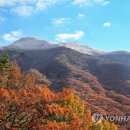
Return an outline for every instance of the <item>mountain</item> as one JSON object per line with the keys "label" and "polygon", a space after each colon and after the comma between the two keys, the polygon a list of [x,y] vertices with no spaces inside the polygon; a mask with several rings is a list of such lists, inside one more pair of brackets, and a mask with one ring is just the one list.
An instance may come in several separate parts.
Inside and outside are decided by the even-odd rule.
{"label": "mountain", "polygon": [[[3,53],[7,53],[10,57],[11,61],[12,60],[16,59],[21,68],[23,72],[35,72],[38,78],[38,81],[43,82],[47,84],[51,84],[51,89],[55,91],[60,91],[64,87],[68,87],[74,89],[77,94],[85,101],[86,107],[87,109],[91,108],[93,113],[99,111],[104,114],[111,115],[130,115],[130,64],[126,61],[130,59],[130,52],[124,52],[120,51],[116,52],[111,52],[99,53],[97,54],[95,50],[90,54],[89,51],[92,48],[86,47],[90,49],[85,54],[80,52],[75,49],[70,49],[72,48],[67,47],[69,43],[60,43],[59,42],[60,46],[52,47],[45,49],[20,49],[6,47],[6,49],[0,51],[0,57]],[[121,130],[127,130],[127,128],[130,128],[130,124],[124,123],[125,124],[120,124]],[[37,48],[37,41],[33,48]],[[77,46],[73,43],[71,43],[71,46]],[[23,43],[28,44],[28,41]],[[49,42],[45,42],[48,44],[51,44]],[[21,43],[20,41],[20,45],[22,45]],[[31,46],[30,46],[28,47],[32,48]],[[33,42],[36,40],[36,38]],[[63,45],[60,44],[65,44]],[[81,47],[76,47],[79,48]],[[31,45],[31,41],[30,44]]]}
{"label": "mountain", "polygon": [[64,47],[69,48],[75,50],[84,54],[92,55],[96,55],[103,54],[106,52],[104,51],[103,51],[91,48],[91,47],[81,45],[77,43],[73,42],[69,42],[55,43],[50,42],[43,40],[37,39],[39,38],[31,37],[26,37],[22,38],[16,41],[10,45],[4,48],[8,50],[10,49],[15,50],[13,49],[18,50],[38,50],[49,49],[59,47]]}
{"label": "mountain", "polygon": [[48,49],[58,47],[60,46],[54,43],[49,42],[44,40],[41,40],[37,38],[31,37],[25,37],[23,38],[22,38],[16,41],[10,45],[4,48],[6,49],[10,49],[15,50],[13,49],[18,50],[39,50]]}
{"label": "mountain", "polygon": [[106,59],[110,61],[120,63],[125,64],[129,66],[130,64],[130,52],[124,51],[114,51],[112,52],[106,53],[98,56],[101,58]]}

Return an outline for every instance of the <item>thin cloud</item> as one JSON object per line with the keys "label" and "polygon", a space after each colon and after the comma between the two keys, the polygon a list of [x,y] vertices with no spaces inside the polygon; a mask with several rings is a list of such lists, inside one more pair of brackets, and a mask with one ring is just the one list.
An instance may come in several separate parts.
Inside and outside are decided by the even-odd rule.
{"label": "thin cloud", "polygon": [[78,19],[81,19],[85,17],[85,14],[81,13],[80,12],[77,16]]}
{"label": "thin cloud", "polygon": [[14,14],[16,14],[22,16],[28,16],[32,15],[32,14],[37,12],[42,11],[57,3],[62,2],[62,0],[0,0],[0,7],[4,8],[5,7],[10,7],[10,12]]}
{"label": "thin cloud", "polygon": [[75,0],[71,3],[74,5],[83,6],[89,6],[96,5],[100,5],[104,6],[109,4],[111,2],[108,0]]}
{"label": "thin cloud", "polygon": [[81,38],[84,34],[84,32],[82,31],[75,31],[75,33],[65,33],[56,35],[56,39],[54,40],[61,41],[73,40],[77,40],[81,39]]}
{"label": "thin cloud", "polygon": [[13,9],[12,10],[11,12],[15,14],[19,14],[18,15],[26,17],[27,16],[31,16],[33,12],[33,8],[30,6],[19,6],[21,7],[17,7]]}
{"label": "thin cloud", "polygon": [[16,40],[22,36],[22,30],[14,30],[16,31],[12,31],[9,33],[5,33],[2,37],[5,41],[10,42],[12,42]]}
{"label": "thin cloud", "polygon": [[105,22],[103,25],[103,27],[108,28],[112,25],[111,22]]}
{"label": "thin cloud", "polygon": [[0,6],[1,8],[8,7],[9,7],[8,10],[14,14],[16,14],[22,16],[29,16],[35,13],[43,11],[56,4],[62,3],[64,2],[68,2],[68,4],[72,4],[71,3],[74,5],[83,6],[99,5],[103,5],[104,6],[110,3],[110,1],[108,0],[71,0],[73,1],[69,0],[65,1],[67,0],[0,0]]}
{"label": "thin cloud", "polygon": [[53,25],[57,25],[56,26],[68,23],[70,23],[71,19],[67,17],[65,17],[61,18],[53,19]]}
{"label": "thin cloud", "polygon": [[108,0],[94,0],[94,1],[95,4],[99,4],[104,6],[110,4],[110,1]]}

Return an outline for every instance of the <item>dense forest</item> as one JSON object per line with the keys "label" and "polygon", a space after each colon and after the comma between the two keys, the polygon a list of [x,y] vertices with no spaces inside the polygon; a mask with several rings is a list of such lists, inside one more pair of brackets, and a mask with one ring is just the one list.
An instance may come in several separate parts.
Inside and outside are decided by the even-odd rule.
{"label": "dense forest", "polygon": [[35,76],[36,75],[32,73],[26,74],[21,72],[21,70],[16,61],[10,61],[8,55],[3,55],[0,60],[0,130],[116,130],[118,129],[116,125],[112,123],[104,121],[100,123],[96,124],[92,121],[92,117],[91,110],[87,109],[88,108],[84,105],[84,101],[80,100],[73,90],[68,88],[65,88],[60,92],[51,91],[50,86],[41,85],[37,84]]}

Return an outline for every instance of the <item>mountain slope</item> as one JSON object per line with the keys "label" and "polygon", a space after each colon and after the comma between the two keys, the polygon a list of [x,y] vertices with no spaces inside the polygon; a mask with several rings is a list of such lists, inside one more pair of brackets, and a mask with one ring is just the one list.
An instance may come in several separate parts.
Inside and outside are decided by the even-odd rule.
{"label": "mountain slope", "polygon": [[16,59],[22,68],[23,71],[27,71],[33,68],[40,71],[41,73],[45,74],[47,78],[51,81],[53,90],[60,90],[64,87],[68,87],[73,88],[78,95],[86,102],[86,106],[94,111],[102,111],[105,115],[105,113],[113,115],[116,113],[119,115],[130,114],[130,85],[129,81],[130,75],[130,67],[123,64],[115,63],[102,59],[93,57],[95,56],[85,55],[65,47],[61,47],[59,48],[53,48],[53,49],[37,51],[38,50],[28,51],[17,51],[7,50],[3,52],[4,54],[4,52],[8,53],[11,59]]}
{"label": "mountain slope", "polygon": [[[85,55],[67,48],[61,47],[59,48],[54,48],[49,50],[45,50],[37,51],[38,50],[30,51],[4,51],[6,52],[10,55],[12,59],[16,59],[20,64],[21,65],[23,70],[29,70],[30,68],[34,68],[39,70],[40,72],[44,73],[50,78],[62,78],[72,76],[76,73],[76,69],[80,69],[80,70],[88,72],[93,75],[97,77],[99,82],[103,85],[105,89],[117,91],[115,92],[123,94],[130,96],[130,89],[129,84],[130,80],[130,67],[126,65],[120,63],[112,62],[99,58],[93,57],[95,56]],[[78,77],[79,73],[77,73]],[[82,76],[82,75],[83,74],[79,75]]]}

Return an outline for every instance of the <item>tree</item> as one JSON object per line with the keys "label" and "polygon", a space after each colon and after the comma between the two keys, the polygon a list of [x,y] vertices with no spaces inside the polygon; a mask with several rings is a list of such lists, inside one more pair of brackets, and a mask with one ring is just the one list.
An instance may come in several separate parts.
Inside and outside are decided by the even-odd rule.
{"label": "tree", "polygon": [[113,123],[110,123],[106,121],[104,121],[98,124],[91,124],[89,128],[89,130],[118,130],[117,126]]}
{"label": "tree", "polygon": [[1,57],[3,58],[0,58],[0,75],[4,76],[7,75],[10,69],[11,65],[11,63],[7,54],[5,54]]}
{"label": "tree", "polygon": [[1,67],[1,71],[4,73],[0,76],[7,77],[5,82],[2,83],[3,87],[0,88],[0,130],[117,130],[117,127],[115,125],[108,122],[103,122],[97,125],[93,124],[92,120],[91,111],[85,109],[84,102],[80,100],[78,96],[70,89],[63,89],[63,91],[59,92],[54,92],[49,89],[48,86],[43,86],[36,84],[35,79],[35,75],[31,74],[29,74],[23,75],[20,70],[20,68],[17,64],[16,62],[11,62],[12,66],[7,66],[11,63],[10,62],[6,56],[6,58],[2,58]]}
{"label": "tree", "polygon": [[11,68],[11,63],[9,59],[8,55],[4,54],[0,59],[0,87],[6,87],[6,84],[9,76],[9,72]]}
{"label": "tree", "polygon": [[21,73],[20,67],[18,65],[16,61],[13,61],[12,63],[12,67],[11,65],[8,75],[7,85],[6,83],[7,87],[7,88],[12,89],[17,89],[22,86],[20,85],[23,83],[21,83],[23,79],[23,77]]}

